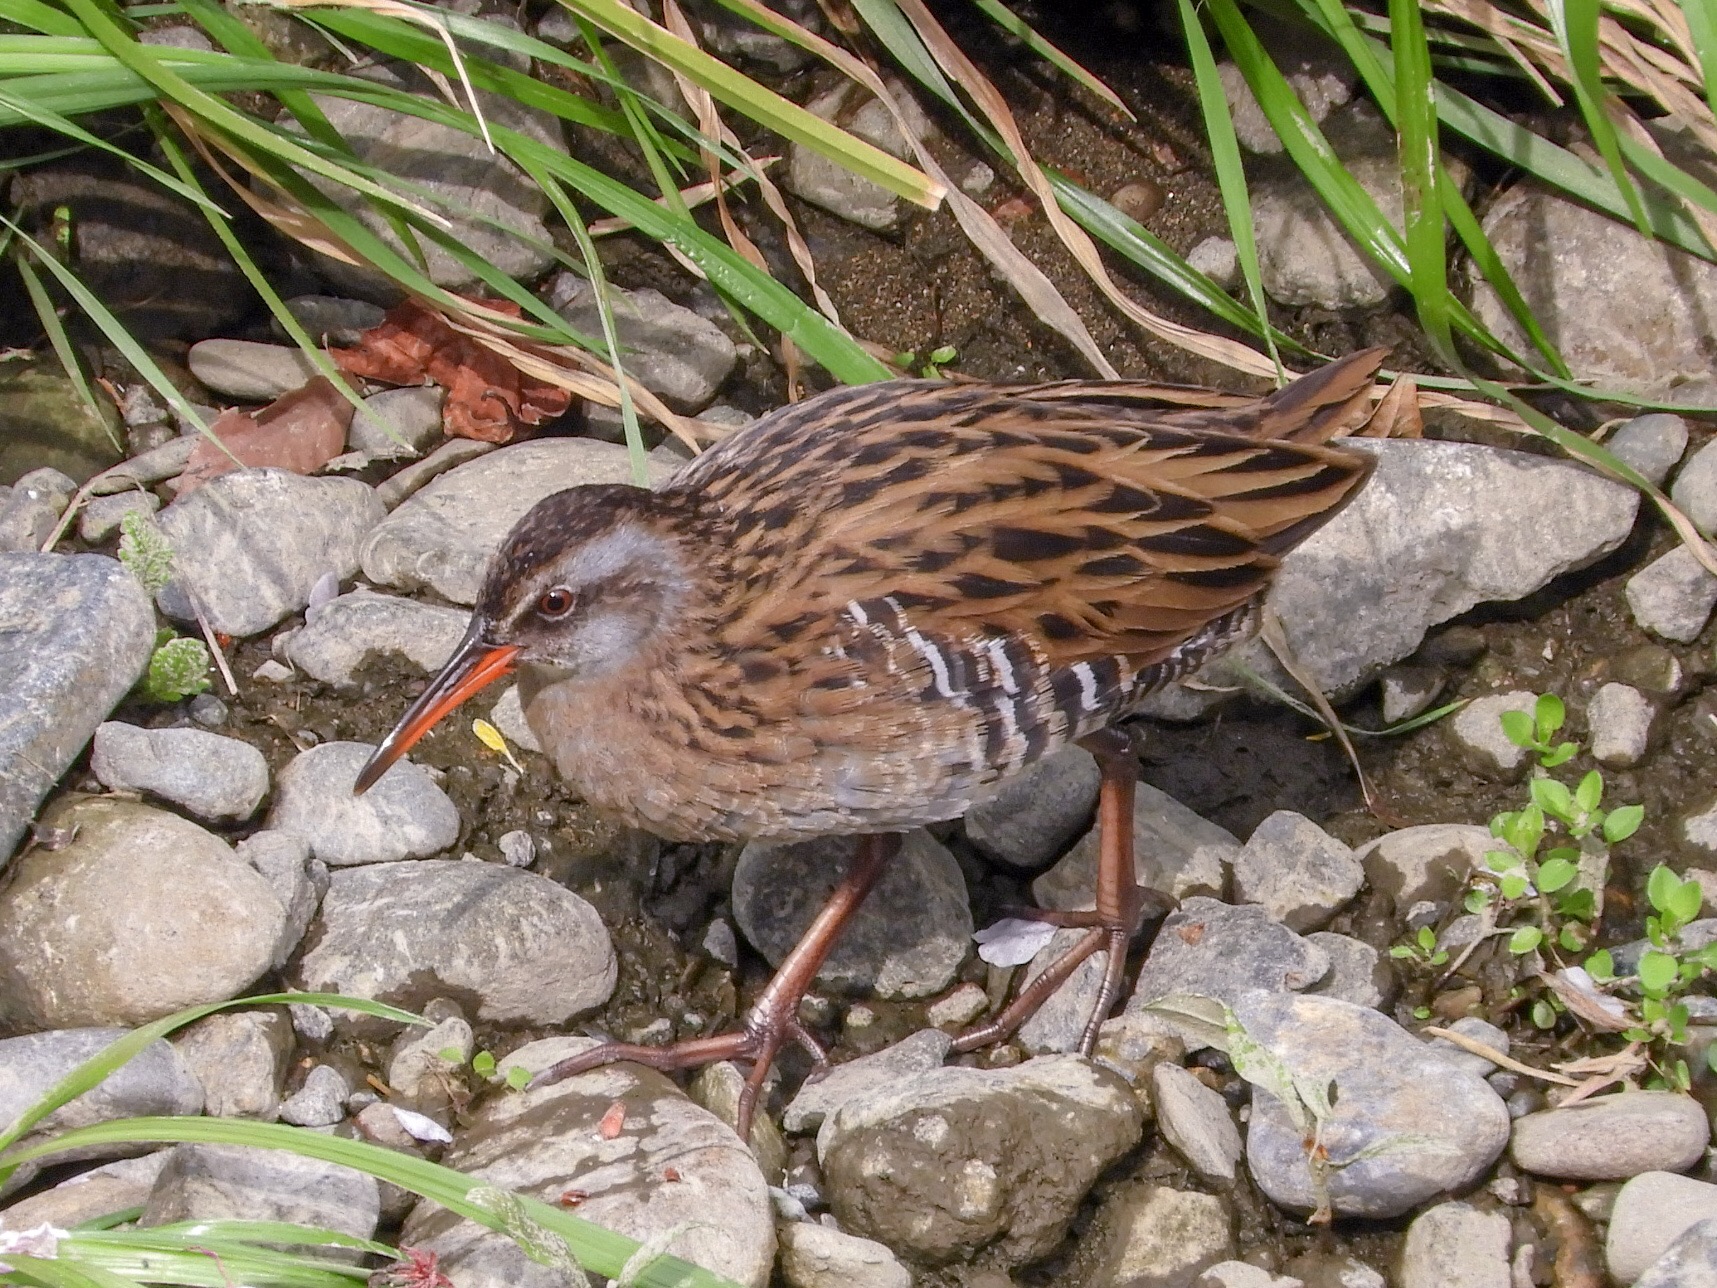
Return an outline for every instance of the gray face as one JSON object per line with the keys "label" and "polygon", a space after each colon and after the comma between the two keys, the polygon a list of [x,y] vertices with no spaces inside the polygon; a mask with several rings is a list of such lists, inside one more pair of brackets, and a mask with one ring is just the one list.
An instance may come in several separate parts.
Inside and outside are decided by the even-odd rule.
{"label": "gray face", "polygon": [[519,665],[549,670],[557,678],[597,679],[611,674],[650,650],[680,621],[691,593],[680,544],[638,518],[629,517],[569,547],[521,575],[516,571],[507,579],[500,603],[492,608],[491,642],[519,646]]}

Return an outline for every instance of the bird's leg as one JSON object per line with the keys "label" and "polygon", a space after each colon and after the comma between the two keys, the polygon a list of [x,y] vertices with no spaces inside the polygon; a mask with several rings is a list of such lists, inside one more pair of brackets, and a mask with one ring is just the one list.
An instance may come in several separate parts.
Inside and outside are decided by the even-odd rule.
{"label": "bird's leg", "polygon": [[1050,965],[989,1023],[960,1035],[953,1044],[956,1051],[967,1052],[1006,1038],[1035,1013],[1090,955],[1102,948],[1107,950],[1106,969],[1096,1004],[1080,1039],[1079,1052],[1089,1055],[1095,1047],[1098,1032],[1119,994],[1128,944],[1142,922],[1146,893],[1138,886],[1135,874],[1132,824],[1137,763],[1126,735],[1110,728],[1081,741],[1097,760],[1101,774],[1098,808],[1099,848],[1095,910],[1087,912],[1045,912],[1029,910],[1021,914],[1064,926],[1089,926],[1089,932],[1069,951]]}
{"label": "bird's leg", "polygon": [[825,1053],[797,1018],[798,1004],[845,928],[900,847],[900,835],[861,835],[853,860],[838,885],[747,1014],[741,1028],[734,1032],[657,1047],[609,1042],[562,1061],[539,1073],[531,1084],[533,1089],[612,1062],[633,1061],[663,1071],[699,1067],[726,1059],[752,1063],[739,1103],[737,1129],[742,1139],[748,1139],[751,1116],[763,1084],[778,1052],[791,1039],[809,1052],[818,1071],[828,1067]]}

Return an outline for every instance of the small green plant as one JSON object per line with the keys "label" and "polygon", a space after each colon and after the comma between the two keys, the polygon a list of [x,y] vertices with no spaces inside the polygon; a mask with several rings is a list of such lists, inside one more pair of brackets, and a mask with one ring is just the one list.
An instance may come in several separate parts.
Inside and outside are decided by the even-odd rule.
{"label": "small green plant", "polygon": [[171,579],[173,555],[171,544],[150,516],[142,511],[127,511],[120,520],[121,538],[117,552],[119,561],[138,581],[150,596],[156,595]]}
{"label": "small green plant", "polygon": [[[478,1050],[471,1059],[471,1068],[477,1076],[487,1082],[502,1081],[512,1090],[522,1090],[530,1083],[532,1075],[527,1069],[519,1065],[508,1066],[503,1077],[499,1072],[497,1059],[491,1051]],[[461,1058],[458,1048],[449,1047],[438,1053],[451,1062],[458,1062]]]}
{"label": "small green plant", "polygon": [[208,678],[211,659],[208,649],[201,640],[176,636],[171,630],[163,629],[157,635],[157,645],[152,654],[141,687],[141,694],[150,701],[165,704],[174,703],[207,690],[211,684]]}
{"label": "small green plant", "polygon": [[1390,947],[1390,957],[1400,960],[1411,960],[1424,967],[1439,967],[1447,963],[1450,955],[1437,947],[1437,935],[1428,925],[1420,928],[1412,940]]}
{"label": "small green plant", "polygon": [[902,351],[893,355],[893,364],[919,377],[929,379],[943,379],[945,369],[957,362],[959,356],[957,348],[951,345],[940,345],[922,356],[917,350]]}

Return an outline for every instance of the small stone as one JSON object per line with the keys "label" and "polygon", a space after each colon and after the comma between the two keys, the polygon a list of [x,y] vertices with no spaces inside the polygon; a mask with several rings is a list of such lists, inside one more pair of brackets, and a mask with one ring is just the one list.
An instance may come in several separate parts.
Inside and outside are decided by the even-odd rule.
{"label": "small stone", "polygon": [[933,1003],[927,1010],[927,1018],[933,1027],[963,1029],[985,1011],[989,1005],[988,996],[982,988],[975,984],[959,985],[953,992]]}
{"label": "small stone", "polygon": [[1646,642],[1625,649],[1611,657],[1611,669],[1616,681],[1630,685],[1653,697],[1665,698],[1681,694],[1686,677],[1678,659],[1668,648],[1654,642]]}
{"label": "small stone", "polygon": [[737,940],[732,924],[724,918],[717,918],[710,923],[706,930],[702,944],[703,951],[715,961],[731,970],[738,970],[739,956]]}
{"label": "small stone", "polygon": [[1679,1172],[1693,1166],[1703,1156],[1712,1130],[1703,1108],[1689,1096],[1668,1092],[1643,1091],[1586,1100],[1571,1106],[1527,1115],[1514,1122],[1510,1154],[1517,1167],[1538,1175],[1577,1180],[1627,1179],[1647,1172]]}
{"label": "small stone", "polygon": [[85,504],[78,516],[78,537],[87,544],[94,545],[105,542],[118,534],[123,515],[133,512],[151,515],[161,509],[161,500],[154,493],[145,491],[127,491],[108,496],[93,496]]}
{"label": "small stone", "polygon": [[198,725],[211,729],[218,728],[226,724],[230,713],[226,703],[209,693],[203,693],[192,698],[187,706],[187,712]]}
{"label": "small stone", "polygon": [[280,684],[291,680],[295,673],[291,668],[271,658],[261,663],[252,674],[252,678],[268,683]]}
{"label": "small stone", "polygon": [[1707,443],[1691,456],[1678,473],[1670,491],[1671,499],[1702,529],[1708,531],[1717,526],[1717,444]]}
{"label": "small stone", "polygon": [[[378,305],[362,300],[326,295],[306,294],[285,300],[287,310],[312,339],[323,344],[331,342],[343,346],[356,345],[362,332],[380,325],[385,318],[385,310]],[[290,339],[277,321],[271,318],[271,328],[282,342]]]}
{"label": "small stone", "polygon": [[[24,1140],[120,1118],[155,1115],[196,1115],[204,1110],[203,1088],[181,1055],[165,1041],[158,1038],[102,1081],[37,1123]],[[80,1027],[45,1031],[0,1040],[0,1119],[11,1125],[70,1072],[128,1034],[128,1029],[113,1027]],[[123,1146],[111,1152],[126,1152]]]}
{"label": "small stone", "polygon": [[[1239,842],[1226,830],[1204,819],[1159,789],[1143,782],[1136,784],[1133,820],[1135,876],[1141,885],[1180,900],[1201,894],[1220,898],[1226,884],[1225,868],[1240,851]],[[1058,910],[1093,909],[1100,835],[1095,826],[1055,866],[1032,882],[1033,896],[1040,907]]]}
{"label": "small stone", "polygon": [[428,1030],[408,1029],[402,1032],[390,1051],[386,1074],[387,1083],[407,1106],[425,1112],[448,1108],[451,1104],[448,1088],[461,1069],[469,1062],[475,1049],[475,1039],[470,1023],[460,1015],[450,1015]]}
{"label": "small stone", "polygon": [[1409,720],[1427,710],[1446,685],[1447,677],[1440,668],[1397,664],[1386,670],[1380,679],[1381,715],[1386,726]]}
{"label": "small stone", "polygon": [[[1108,950],[1099,950],[1090,954],[1067,979],[1021,1026],[1016,1036],[1019,1044],[1032,1054],[1069,1053],[1077,1051],[1100,996],[1108,961]],[[1027,987],[1084,939],[1089,931],[1078,928],[1063,928],[1056,931],[1029,963],[1021,986]]]}
{"label": "small stone", "polygon": [[451,655],[470,622],[467,612],[359,588],[308,610],[304,628],[289,633],[280,648],[288,662],[325,683],[348,689],[358,683],[356,672],[370,658],[385,656],[402,656],[430,675],[439,670]]}
{"label": "small stone", "polygon": [[323,1064],[311,1069],[300,1089],[281,1103],[279,1113],[281,1120],[297,1126],[310,1127],[332,1126],[344,1120],[344,1102],[351,1090],[343,1075],[332,1066]]}
{"label": "small stone", "polygon": [[1530,753],[1507,738],[1501,727],[1500,717],[1505,711],[1532,713],[1537,695],[1524,689],[1476,698],[1453,716],[1448,725],[1454,749],[1474,771],[1489,777],[1511,780],[1525,770]]}
{"label": "small stone", "polygon": [[288,1010],[294,1031],[300,1039],[313,1044],[323,1044],[333,1037],[334,1027],[331,1013],[324,1008],[304,1003],[289,1003]]}
{"label": "small stone", "polygon": [[[688,1088],[690,1098],[737,1132],[740,1099],[745,1089],[745,1077],[731,1061],[719,1061],[700,1070]],[[771,1185],[778,1185],[784,1180],[788,1158],[786,1146],[781,1129],[767,1112],[753,1115],[747,1142],[760,1172]]]}
{"label": "small stone", "polygon": [[111,720],[96,728],[90,769],[109,790],[150,792],[206,820],[236,820],[249,818],[268,790],[268,768],[262,753],[246,742],[198,729],[150,729]]}
{"label": "small stone", "polygon": [[1400,1288],[1510,1288],[1511,1227],[1507,1216],[1499,1212],[1482,1212],[1464,1203],[1442,1203],[1420,1214],[1409,1226],[1401,1251]]}
{"label": "small stone", "polygon": [[122,1159],[82,1171],[44,1191],[0,1208],[0,1233],[26,1231],[45,1223],[63,1230],[144,1204],[169,1154],[162,1150],[140,1157]]}
{"label": "small stone", "polygon": [[457,808],[423,768],[404,760],[394,765],[361,797],[352,793],[357,774],[375,749],[367,743],[329,742],[302,752],[281,770],[267,827],[301,836],[310,845],[313,856],[334,867],[430,856],[451,846],[458,838],[460,823]]}
{"label": "small stone", "polygon": [[208,339],[191,346],[186,361],[193,375],[213,392],[243,401],[266,403],[302,386],[320,373],[308,355],[296,347],[229,339]]}
{"label": "small stone", "polygon": [[1604,446],[1655,485],[1661,485],[1686,451],[1689,435],[1687,424],[1680,416],[1669,413],[1648,413],[1633,418],[1618,428]]}
{"label": "small stone", "polygon": [[280,1150],[235,1145],[185,1144],[173,1147],[138,1224],[147,1227],[182,1221],[250,1220],[291,1222],[368,1238],[373,1237],[380,1219],[380,1191],[375,1178],[348,1168]]}
{"label": "small stone", "polygon": [[490,713],[489,719],[512,744],[527,751],[541,753],[541,745],[526,721],[517,685],[510,685],[500,695]]}
{"label": "small stone", "polygon": [[1355,851],[1371,886],[1389,896],[1399,910],[1424,902],[1441,903],[1452,901],[1473,871],[1482,867],[1485,853],[1498,847],[1487,828],[1468,824],[1433,824],[1405,828],[1385,835]]}
{"label": "small stone", "polygon": [[1152,180],[1147,179],[1127,183],[1109,196],[1109,203],[1127,217],[1141,224],[1146,223],[1163,208],[1166,198],[1162,185]]}
{"label": "small stone", "polygon": [[1681,828],[1683,837],[1689,845],[1717,855],[1717,800],[1702,809],[1683,818]]}
{"label": "small stone", "polygon": [[[789,146],[785,185],[799,197],[838,216],[875,231],[889,231],[899,223],[899,200],[893,193],[797,141]],[[805,107],[814,115],[839,124],[845,130],[898,158],[910,155],[910,144],[890,111],[855,84],[845,83],[810,100]],[[893,99],[907,113],[906,126],[919,139],[929,136],[930,124],[912,95],[897,84],[890,86]]]}
{"label": "small stone", "polygon": [[[1506,1056],[1510,1049],[1510,1040],[1503,1030],[1479,1017],[1469,1015],[1454,1020],[1446,1026],[1451,1033],[1480,1044]],[[1493,1061],[1446,1038],[1436,1037],[1426,1043],[1446,1060],[1482,1078],[1488,1078],[1498,1067]]]}
{"label": "small stone", "polygon": [[1187,1161],[1195,1173],[1208,1183],[1233,1182],[1237,1164],[1244,1154],[1244,1146],[1224,1098],[1180,1066],[1163,1061],[1154,1068],[1151,1085],[1152,1101],[1159,1128],[1165,1138]]}
{"label": "small stone", "polygon": [[[1256,23],[1256,30],[1312,119],[1321,122],[1352,98],[1358,81],[1352,64],[1331,41],[1300,26],[1266,18]],[[1236,65],[1224,61],[1217,69],[1241,145],[1257,155],[1283,152],[1282,141]]]}
{"label": "small stone", "polygon": [[529,832],[518,829],[502,834],[497,843],[504,861],[510,866],[518,868],[527,868],[534,862],[536,854],[536,842]]}
{"label": "small stone", "polygon": [[1376,949],[1364,941],[1345,935],[1321,931],[1305,936],[1307,942],[1325,953],[1331,961],[1331,969],[1325,977],[1305,991],[1312,995],[1332,997],[1361,1006],[1382,1009],[1393,988],[1393,975]]}
{"label": "small stone", "polygon": [[1057,857],[1088,825],[1097,799],[1100,775],[1094,756],[1083,748],[1072,744],[1008,779],[992,794],[974,804],[963,817],[967,838],[987,858],[1018,870],[1036,870]]}
{"label": "small stone", "polygon": [[354,416],[349,434],[349,448],[377,459],[414,459],[443,441],[442,405],[445,392],[438,386],[421,386],[384,390],[363,400],[363,408]]}
{"label": "small stone", "polygon": [[1679,545],[1629,578],[1624,593],[1635,620],[1640,627],[1668,639],[1685,643],[1698,638],[1717,603],[1717,579],[1699,563],[1692,550],[1684,545]]}
{"label": "small stone", "polygon": [[279,1113],[281,1088],[292,1047],[292,1029],[286,1012],[277,1008],[259,1008],[216,1013],[194,1023],[173,1037],[174,1047],[205,1088],[205,1114],[220,1117],[241,1117],[273,1122]]}
{"label": "small stone", "polygon": [[[618,340],[625,350],[623,364],[627,374],[658,395],[676,411],[694,412],[708,405],[738,362],[735,343],[714,324],[651,289],[624,291],[611,288],[609,302]],[[590,282],[580,274],[562,273],[550,288],[549,302],[572,326],[594,337],[603,334],[600,314]]]}
{"label": "small stone", "polygon": [[786,1222],[777,1227],[780,1272],[790,1288],[912,1288],[913,1277],[885,1245],[811,1222]]}
{"label": "small stone", "polygon": [[1608,1271],[1618,1284],[1634,1284],[1684,1233],[1697,1224],[1717,1218],[1717,1185],[1662,1171],[1644,1173],[1626,1182],[1615,1196],[1605,1248]]}
{"label": "small stone", "polygon": [[1284,810],[1275,812],[1261,822],[1233,862],[1236,900],[1261,905],[1271,918],[1298,932],[1320,929],[1357,894],[1364,881],[1363,867],[1353,856],[1353,851],[1300,814]]}
{"label": "small stone", "polygon": [[1613,682],[1604,684],[1591,699],[1587,708],[1587,720],[1592,739],[1591,754],[1602,764],[1612,767],[1626,767],[1638,763],[1645,755],[1649,744],[1655,712],[1653,705],[1640,691],[1627,685]]}
{"label": "small stone", "polygon": [[1238,284],[1241,277],[1236,244],[1231,238],[1220,236],[1209,236],[1197,243],[1188,254],[1187,261],[1190,266],[1202,272],[1224,290],[1233,290]]}
{"label": "small stone", "polygon": [[1083,1277],[1085,1283],[1111,1285],[1163,1285],[1191,1283],[1202,1271],[1234,1257],[1233,1215],[1228,1201],[1216,1195],[1183,1191],[1135,1180],[1114,1187],[1101,1204],[1089,1230],[1082,1235],[1076,1257],[1089,1268]]}
{"label": "small stone", "polygon": [[1304,1281],[1290,1276],[1277,1276],[1262,1268],[1243,1261],[1224,1261],[1207,1269],[1193,1282],[1193,1288],[1305,1288]]}

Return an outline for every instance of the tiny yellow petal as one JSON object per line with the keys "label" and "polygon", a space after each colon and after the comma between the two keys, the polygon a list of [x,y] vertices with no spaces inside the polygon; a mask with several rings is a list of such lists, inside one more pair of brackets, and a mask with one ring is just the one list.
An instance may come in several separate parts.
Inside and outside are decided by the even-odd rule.
{"label": "tiny yellow petal", "polygon": [[472,729],[477,738],[489,749],[498,753],[505,754],[509,751],[505,738],[497,728],[489,722],[480,718],[473,721]]}

